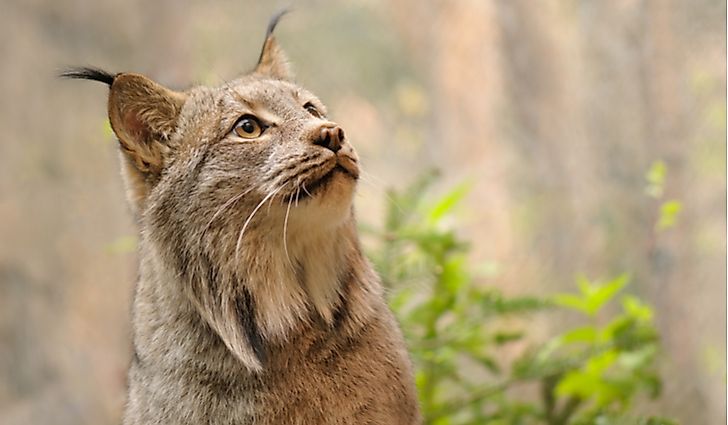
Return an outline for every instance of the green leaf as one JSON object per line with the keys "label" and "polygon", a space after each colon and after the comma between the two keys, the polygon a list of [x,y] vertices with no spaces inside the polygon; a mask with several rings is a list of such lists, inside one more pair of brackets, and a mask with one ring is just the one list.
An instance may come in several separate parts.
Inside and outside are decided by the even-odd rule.
{"label": "green leaf", "polygon": [[591,344],[597,341],[598,337],[598,332],[596,328],[592,326],[585,326],[574,329],[563,334],[560,338],[563,343],[567,344],[580,343],[584,343]]}
{"label": "green leaf", "polygon": [[437,418],[431,423],[434,425],[448,425],[452,424],[452,422],[449,417],[445,416],[441,416]]}
{"label": "green leaf", "polygon": [[618,359],[618,363],[622,366],[630,370],[635,370],[644,367],[652,361],[657,351],[655,345],[650,345],[638,350],[632,351],[625,351],[620,353]]}
{"label": "green leaf", "polygon": [[418,370],[415,375],[415,383],[417,387],[418,388],[422,388],[428,383],[429,379],[428,375],[426,374],[424,370]]}
{"label": "green leaf", "polygon": [[120,254],[131,253],[135,251],[137,247],[138,241],[136,236],[132,235],[126,235],[118,238],[113,241],[105,246],[106,251],[113,254]]}
{"label": "green leaf", "polygon": [[104,120],[102,131],[104,139],[111,141],[113,141],[115,137],[115,134],[112,128],[109,120],[107,119],[108,120]]}
{"label": "green leaf", "polygon": [[483,355],[473,355],[471,357],[486,369],[493,373],[500,373],[501,369],[497,362],[491,357]]}
{"label": "green leaf", "polygon": [[595,285],[593,291],[589,296],[587,302],[588,307],[592,314],[596,314],[606,303],[613,299],[615,295],[623,289],[629,283],[629,275],[623,274],[614,279],[603,286]]}
{"label": "green leaf", "polygon": [[606,371],[617,361],[618,353],[614,350],[607,350],[588,359],[582,368],[570,371],[566,373],[556,386],[556,394],[562,397],[567,397],[572,396],[584,399],[594,399],[600,403],[605,403],[618,396],[612,385],[604,379]]}
{"label": "green leaf", "polygon": [[427,213],[426,219],[430,226],[439,222],[444,216],[452,211],[454,207],[458,205],[469,191],[471,185],[469,184],[463,183],[444,195],[441,199],[432,206]]}
{"label": "green leaf", "polygon": [[682,209],[682,203],[673,199],[662,204],[660,208],[660,215],[656,227],[659,230],[665,230],[674,226],[677,222],[678,216]]}
{"label": "green leaf", "polygon": [[581,297],[571,294],[556,294],[553,298],[554,303],[560,306],[589,315],[591,314],[589,307],[588,309],[587,301]]}
{"label": "green leaf", "polygon": [[622,305],[625,312],[628,315],[639,321],[646,322],[651,322],[653,317],[653,312],[651,308],[647,305],[642,302],[637,298],[631,295],[627,295],[622,298]]}
{"label": "green leaf", "polygon": [[590,358],[585,365],[585,369],[591,374],[596,374],[601,375],[611,366],[616,362],[618,358],[618,354],[616,350],[609,349],[603,352]]}
{"label": "green leaf", "polygon": [[461,290],[469,283],[469,277],[466,273],[465,264],[465,258],[461,256],[457,256],[446,261],[442,266],[442,270],[440,276],[440,280],[442,283],[444,288],[448,290],[451,294],[456,294]]}
{"label": "green leaf", "polygon": [[645,176],[647,181],[646,193],[653,198],[660,198],[664,191],[664,184],[667,171],[667,167],[661,159],[657,161],[653,162]]}
{"label": "green leaf", "polygon": [[624,288],[629,280],[628,274],[624,274],[603,285],[593,284],[584,278],[579,278],[578,283],[581,292],[581,296],[570,294],[558,294],[552,298],[556,304],[573,310],[581,312],[589,316],[593,316],[597,314],[605,304],[611,300],[616,294]]}
{"label": "green leaf", "polygon": [[524,333],[520,331],[498,331],[493,336],[493,340],[495,344],[499,345],[503,345],[512,342],[517,341],[523,339]]}

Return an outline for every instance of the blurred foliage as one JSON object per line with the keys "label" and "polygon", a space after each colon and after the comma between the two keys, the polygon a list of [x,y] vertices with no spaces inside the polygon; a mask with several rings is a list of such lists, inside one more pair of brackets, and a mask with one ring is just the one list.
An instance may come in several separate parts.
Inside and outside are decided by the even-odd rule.
{"label": "blurred foliage", "polygon": [[[659,352],[658,335],[654,325],[652,307],[634,296],[622,294],[630,279],[626,273],[601,284],[579,276],[575,293],[560,293],[550,297],[530,296],[507,296],[498,289],[484,284],[468,258],[469,246],[452,227],[454,211],[468,191],[466,184],[456,187],[434,201],[426,194],[438,176],[433,171],[402,191],[390,191],[385,221],[381,230],[363,228],[377,238],[371,255],[390,293],[390,303],[401,323],[416,366],[416,379],[426,424],[554,424],[675,424],[671,420],[635,414],[635,405],[641,398],[657,399],[661,389],[661,381],[655,366]],[[540,311],[563,312],[577,317],[576,323],[544,342],[535,341],[527,335],[529,324],[534,323],[533,315]],[[665,173],[664,164],[653,167],[649,174],[649,183],[661,186]]]}
{"label": "blurred foliage", "polygon": [[125,235],[117,238],[110,243],[106,245],[106,251],[113,254],[126,254],[135,252],[137,248],[138,242],[138,238],[134,235]]}
{"label": "blurred foliage", "polygon": [[664,189],[664,185],[667,172],[667,167],[664,161],[658,160],[653,163],[646,174],[647,185],[646,192],[650,197],[659,198],[663,195]]}
{"label": "blurred foliage", "polygon": [[[660,200],[663,199],[665,183],[667,176],[667,166],[663,161],[659,160],[653,163],[646,174],[647,186],[645,190],[650,197]],[[667,200],[660,203],[659,213],[659,217],[654,227],[658,230],[665,230],[671,228],[676,224],[678,216],[682,209],[682,202],[675,200]]]}

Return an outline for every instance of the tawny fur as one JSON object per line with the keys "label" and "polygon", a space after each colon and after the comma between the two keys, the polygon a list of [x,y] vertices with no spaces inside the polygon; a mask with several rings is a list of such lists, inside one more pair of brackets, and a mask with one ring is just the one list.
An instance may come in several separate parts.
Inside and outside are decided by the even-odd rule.
{"label": "tawny fur", "polygon": [[[130,202],[140,229],[140,273],[133,306],[134,354],[128,377],[129,390],[124,425],[190,424],[415,424],[420,422],[410,361],[398,326],[384,300],[380,281],[361,252],[351,203],[359,170],[356,152],[345,138],[338,153],[313,143],[324,128],[333,126],[318,98],[290,81],[286,61],[272,36],[267,37],[257,70],[217,88],[200,87],[176,93],[136,74],[117,74],[111,86],[108,114],[121,146],[122,168]],[[247,113],[270,125],[261,136],[247,141],[230,132],[237,120]],[[309,102],[319,112],[313,113],[304,107]]]}

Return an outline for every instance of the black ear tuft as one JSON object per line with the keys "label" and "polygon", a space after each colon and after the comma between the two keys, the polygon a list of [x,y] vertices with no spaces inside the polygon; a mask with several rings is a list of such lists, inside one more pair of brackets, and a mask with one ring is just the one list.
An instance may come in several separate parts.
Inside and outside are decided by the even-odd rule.
{"label": "black ear tuft", "polygon": [[[274,14],[270,19],[267,29],[265,38],[266,42],[271,36],[280,20],[285,14],[289,13],[290,9],[288,8],[283,8],[283,9]],[[263,61],[263,57],[265,53],[265,49],[262,50],[258,62],[259,65]]]}
{"label": "black ear tuft", "polygon": [[115,78],[118,74],[115,75],[101,69],[92,67],[80,67],[66,70],[59,74],[60,78],[78,79],[82,79],[102,82],[110,86],[111,86]]}
{"label": "black ear tuft", "polygon": [[272,34],[281,18],[285,15],[290,12],[290,8],[283,8],[272,16],[267,27],[266,38]]}

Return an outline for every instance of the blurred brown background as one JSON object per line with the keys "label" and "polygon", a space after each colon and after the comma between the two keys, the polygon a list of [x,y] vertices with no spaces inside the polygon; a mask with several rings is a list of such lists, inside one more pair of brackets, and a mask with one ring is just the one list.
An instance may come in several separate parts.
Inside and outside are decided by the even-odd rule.
{"label": "blurred brown background", "polygon": [[[367,169],[356,203],[362,221],[377,223],[386,186],[400,187],[433,165],[443,169],[442,189],[467,179],[474,184],[460,226],[473,239],[476,261],[488,262],[492,275],[489,282],[511,293],[550,293],[571,286],[576,273],[605,278],[627,271],[634,277],[631,289],[654,304],[665,348],[665,393],[660,411],[691,425],[712,425],[726,421],[726,37],[726,3],[718,0],[491,0],[360,0],[294,2],[294,11],[279,27],[279,38],[292,59],[299,81],[320,95],[356,145]],[[124,399],[125,372],[129,358],[129,304],[135,275],[134,230],[124,201],[114,141],[105,119],[106,89],[99,84],[61,81],[53,77],[63,66],[92,64],[114,71],[139,71],[177,89],[198,83],[219,84],[254,66],[268,18],[278,6],[249,1],[145,0],[12,0],[3,2],[0,25],[0,239],[0,424],[118,424]],[[664,199],[676,199],[683,205],[676,226],[660,232],[654,230],[661,202],[646,195],[645,173],[657,159],[667,164]]]}

